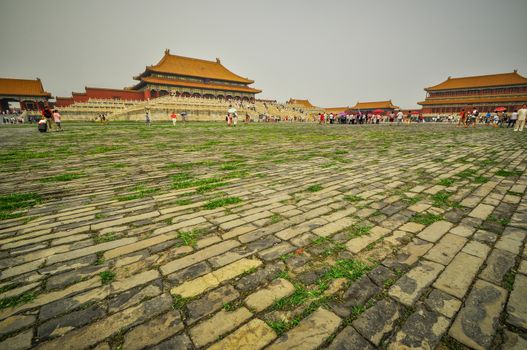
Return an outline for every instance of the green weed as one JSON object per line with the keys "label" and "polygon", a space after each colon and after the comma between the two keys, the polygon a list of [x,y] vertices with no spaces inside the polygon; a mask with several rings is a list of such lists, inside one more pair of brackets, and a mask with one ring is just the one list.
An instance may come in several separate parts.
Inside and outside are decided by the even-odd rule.
{"label": "green weed", "polygon": [[410,221],[424,225],[429,225],[437,221],[444,219],[440,216],[435,214],[429,213],[417,213],[411,217]]}
{"label": "green weed", "polygon": [[103,284],[108,284],[112,282],[115,278],[116,274],[113,272],[108,270],[106,271],[100,272],[99,275],[101,278],[102,285]]}
{"label": "green weed", "polygon": [[321,190],[322,190],[323,187],[319,184],[315,184],[310,186],[306,189],[308,192],[317,192]]}
{"label": "green weed", "polygon": [[205,210],[206,209],[212,209],[242,202],[242,199],[238,197],[227,197],[225,198],[215,199],[208,202],[204,205]]}

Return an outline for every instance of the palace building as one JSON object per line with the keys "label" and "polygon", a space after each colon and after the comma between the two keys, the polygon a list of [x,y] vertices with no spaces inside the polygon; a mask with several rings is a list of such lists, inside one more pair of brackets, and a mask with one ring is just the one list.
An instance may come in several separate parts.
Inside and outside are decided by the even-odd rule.
{"label": "palace building", "polygon": [[223,66],[219,59],[211,61],[174,55],[167,49],[161,60],[155,65],[146,67],[144,72],[133,78],[139,82],[130,89],[138,91],[144,91],[146,98],[154,98],[172,93],[178,96],[219,98],[220,99],[231,99],[254,100],[256,94],[262,91],[248,86],[255,81],[235,74]]}
{"label": "palace building", "polygon": [[355,113],[360,111],[362,113],[370,113],[376,110],[381,110],[385,112],[392,112],[400,107],[393,104],[391,100],[386,101],[382,101],[364,102],[357,102],[355,106],[351,107],[350,110]]}
{"label": "palace building", "polygon": [[9,102],[16,102],[20,103],[20,108],[23,110],[35,110],[44,108],[44,106],[48,104],[48,100],[52,98],[51,94],[44,90],[41,80],[38,78],[34,80],[20,79],[0,78],[0,110],[4,111],[9,109]]}
{"label": "palace building", "polygon": [[527,102],[527,78],[520,75],[515,70],[510,73],[477,76],[453,78],[450,77],[441,83],[424,89],[427,93],[425,101],[418,102],[422,107],[422,113],[455,113],[459,112],[464,108],[465,110],[476,108],[482,112],[492,111],[498,107],[505,107],[510,112],[515,109],[519,109],[522,104]]}
{"label": "palace building", "polygon": [[289,104],[301,106],[308,109],[319,108],[313,105],[312,105],[308,99],[295,99],[291,98],[285,103]]}

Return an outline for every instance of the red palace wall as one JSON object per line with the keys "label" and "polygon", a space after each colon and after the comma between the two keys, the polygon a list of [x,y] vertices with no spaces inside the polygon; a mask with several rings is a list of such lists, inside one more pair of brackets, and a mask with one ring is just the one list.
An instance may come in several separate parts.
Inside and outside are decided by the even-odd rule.
{"label": "red palace wall", "polygon": [[122,90],[101,88],[96,88],[86,87],[86,94],[88,98],[107,99],[135,100],[144,100],[145,96],[143,91]]}
{"label": "red palace wall", "polygon": [[74,103],[74,99],[71,97],[56,97],[56,101],[55,105],[58,107],[66,107]]}

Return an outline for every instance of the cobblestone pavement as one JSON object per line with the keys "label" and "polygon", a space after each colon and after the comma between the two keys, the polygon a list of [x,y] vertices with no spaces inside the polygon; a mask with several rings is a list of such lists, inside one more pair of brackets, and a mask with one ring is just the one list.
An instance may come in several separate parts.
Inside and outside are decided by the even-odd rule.
{"label": "cobblestone pavement", "polygon": [[66,123],[64,133],[38,134],[34,127],[0,127],[0,294],[0,349],[128,349],[345,349],[400,348],[447,349],[527,349],[527,197],[526,148],[527,134],[504,129],[458,129],[449,125],[375,126],[325,126],[298,124],[251,125],[232,129],[210,123],[169,126],[118,123],[105,126]]}

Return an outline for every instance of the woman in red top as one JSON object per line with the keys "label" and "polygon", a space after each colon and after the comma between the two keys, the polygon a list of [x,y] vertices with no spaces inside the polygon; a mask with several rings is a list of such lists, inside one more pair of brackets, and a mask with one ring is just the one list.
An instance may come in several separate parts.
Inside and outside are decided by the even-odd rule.
{"label": "woman in red top", "polygon": [[460,118],[458,122],[457,127],[461,127],[459,126],[464,125],[466,124],[466,113],[464,109],[462,109],[460,113]]}
{"label": "woman in red top", "polygon": [[325,122],[325,117],[323,113],[320,113],[320,119],[319,124],[324,124]]}

